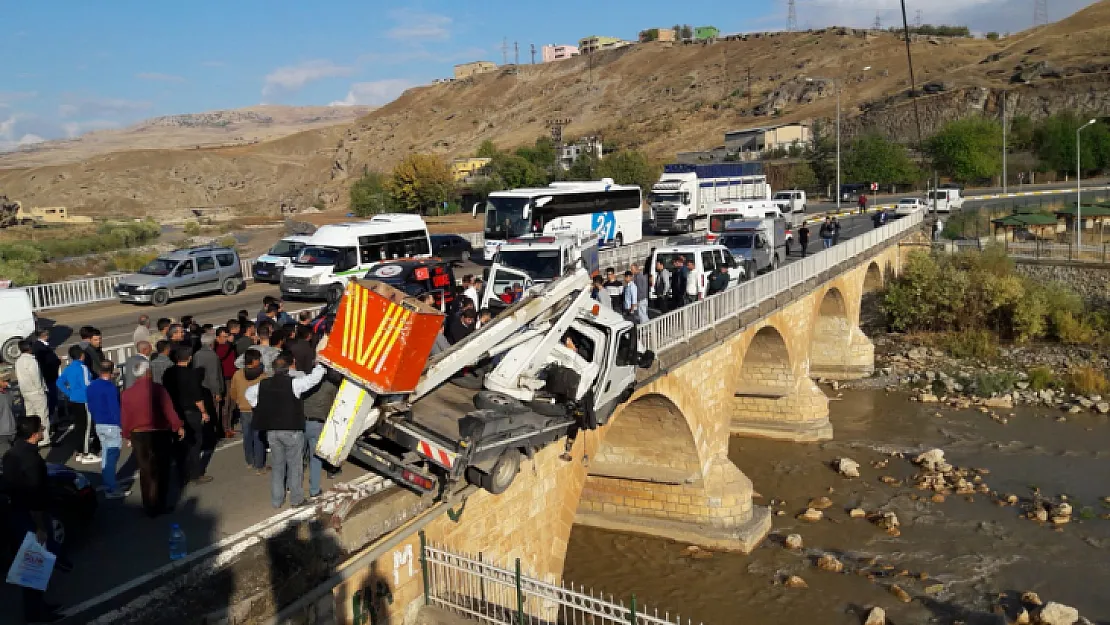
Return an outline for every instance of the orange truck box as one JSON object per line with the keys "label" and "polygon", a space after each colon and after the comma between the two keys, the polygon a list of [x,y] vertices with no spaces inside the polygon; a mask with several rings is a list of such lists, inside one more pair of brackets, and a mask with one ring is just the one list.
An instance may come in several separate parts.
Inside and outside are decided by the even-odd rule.
{"label": "orange truck box", "polygon": [[437,310],[384,283],[371,280],[351,280],[340,303],[327,344],[319,356],[328,365],[351,378],[369,390],[378,394],[406,394],[415,389],[444,320],[444,315]]}

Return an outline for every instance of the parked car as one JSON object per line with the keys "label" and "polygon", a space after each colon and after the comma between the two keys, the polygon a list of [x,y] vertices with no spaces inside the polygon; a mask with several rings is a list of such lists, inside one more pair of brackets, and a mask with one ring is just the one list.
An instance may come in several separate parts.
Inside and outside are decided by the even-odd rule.
{"label": "parked car", "polygon": [[446,314],[453,313],[456,309],[456,283],[450,262],[442,259],[431,258],[429,259],[413,259],[385,262],[371,268],[364,276],[367,280],[375,280],[386,283],[410,296],[418,297],[426,293],[432,293],[436,307]]}
{"label": "parked car", "polygon": [[245,282],[239,257],[235,250],[226,247],[203,246],[178,250],[155,258],[136,273],[122,277],[115,289],[121,302],[148,303],[158,306],[164,306],[172,299],[190,295],[219,292],[229,296],[237,293]]}
{"label": "parked car", "polygon": [[[51,530],[53,541],[62,546],[69,544],[89,526],[95,514],[98,504],[95,490],[85,476],[79,472],[59,464],[47,463],[48,476],[50,492],[50,512],[52,524]],[[0,472],[0,510],[10,504],[10,494]],[[0,551],[7,551],[13,556],[18,544],[8,545]],[[5,540],[12,535],[9,531],[0,536],[0,540]],[[10,519],[6,514],[3,521]]]}
{"label": "parked car", "polygon": [[925,200],[918,198],[901,198],[898,202],[895,208],[895,215],[900,216],[908,216],[920,210],[928,208]]}
{"label": "parked car", "polygon": [[469,240],[459,235],[434,235],[430,235],[433,255],[446,260],[456,260],[462,262],[467,262],[472,257],[473,251],[473,247]]}
{"label": "parked car", "polygon": [[295,235],[282,238],[263,255],[256,259],[252,265],[252,272],[255,282],[266,282],[280,284],[284,269],[288,267],[306,244],[310,237],[306,235]]}

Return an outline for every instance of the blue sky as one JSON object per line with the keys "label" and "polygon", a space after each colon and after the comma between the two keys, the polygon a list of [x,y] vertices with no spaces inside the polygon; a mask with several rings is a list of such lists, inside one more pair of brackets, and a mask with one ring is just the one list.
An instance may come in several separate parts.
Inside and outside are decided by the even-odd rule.
{"label": "blue sky", "polygon": [[[118,0],[105,2],[0,0],[6,26],[0,49],[0,150],[44,139],[74,136],[93,130],[123,126],[152,116],[272,103],[283,104],[383,104],[408,87],[450,74],[453,64],[482,59],[501,63],[501,38],[508,37],[512,62],[512,41],[520,42],[520,61],[530,62],[529,44],[570,43],[593,33],[634,39],[640,29],[677,23],[712,24],[727,32],[782,29],[785,25],[787,0],[564,0],[561,4],[508,0],[469,2],[426,1],[405,4],[344,0],[310,3],[279,0],[195,0],[183,3]],[[912,20],[919,8],[924,22],[969,24],[973,30],[1017,30],[1030,25],[1033,0],[906,0]],[[887,25],[900,18],[897,0],[797,0],[799,27],[872,24],[877,13]],[[1050,0],[1050,17],[1058,20],[1091,0]]]}

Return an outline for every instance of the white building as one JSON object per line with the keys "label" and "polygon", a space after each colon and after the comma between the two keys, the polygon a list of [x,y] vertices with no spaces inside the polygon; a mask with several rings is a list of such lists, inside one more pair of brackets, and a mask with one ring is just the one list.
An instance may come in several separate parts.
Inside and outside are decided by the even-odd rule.
{"label": "white building", "polygon": [[593,154],[600,160],[603,156],[603,145],[600,137],[584,137],[571,144],[566,144],[562,146],[559,158],[560,163],[564,170],[568,170],[579,157],[584,154]]}

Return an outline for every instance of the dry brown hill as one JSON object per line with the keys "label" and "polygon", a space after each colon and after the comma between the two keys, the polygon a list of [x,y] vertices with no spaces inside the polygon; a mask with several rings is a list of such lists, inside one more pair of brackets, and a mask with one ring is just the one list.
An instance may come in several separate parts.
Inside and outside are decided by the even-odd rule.
{"label": "dry brown hill", "polygon": [[301,132],[350,122],[372,111],[372,106],[302,106],[260,105],[245,108],[163,116],[145,120],[126,128],[91,132],[72,139],[54,140],[28,146],[18,151],[0,154],[0,168],[21,168],[45,165],[58,165],[76,162],[100,155],[127,150],[155,150],[242,145],[271,140]]}
{"label": "dry brown hill", "polygon": [[[177,217],[188,207],[224,205],[246,212],[276,212],[282,201],[304,206],[319,201],[342,209],[350,179],[366,169],[387,169],[408,152],[429,151],[454,156],[469,154],[486,138],[506,147],[526,143],[547,132],[547,119],[570,118],[569,136],[602,132],[608,143],[645,150],[658,159],[671,158],[675,152],[719,145],[724,131],[785,121],[833,117],[836,100],[835,80],[841,83],[848,132],[870,127],[908,139],[914,138],[904,40],[892,33],[832,28],[813,32],[753,34],[744,39],[689,46],[654,43],[548,64],[507,69],[461,81],[411,89],[397,100],[349,124],[309,131],[254,145],[217,149],[130,151],[103,155],[75,164],[0,171],[0,188],[9,196],[40,204],[65,204],[91,214],[151,214]],[[944,120],[974,112],[995,113],[1000,93],[1008,89],[1011,113],[1042,115],[1070,107],[1110,115],[1110,0],[1103,0],[1067,20],[1000,40],[913,37],[911,44],[918,84],[928,84],[930,95],[920,98],[925,135]]]}

